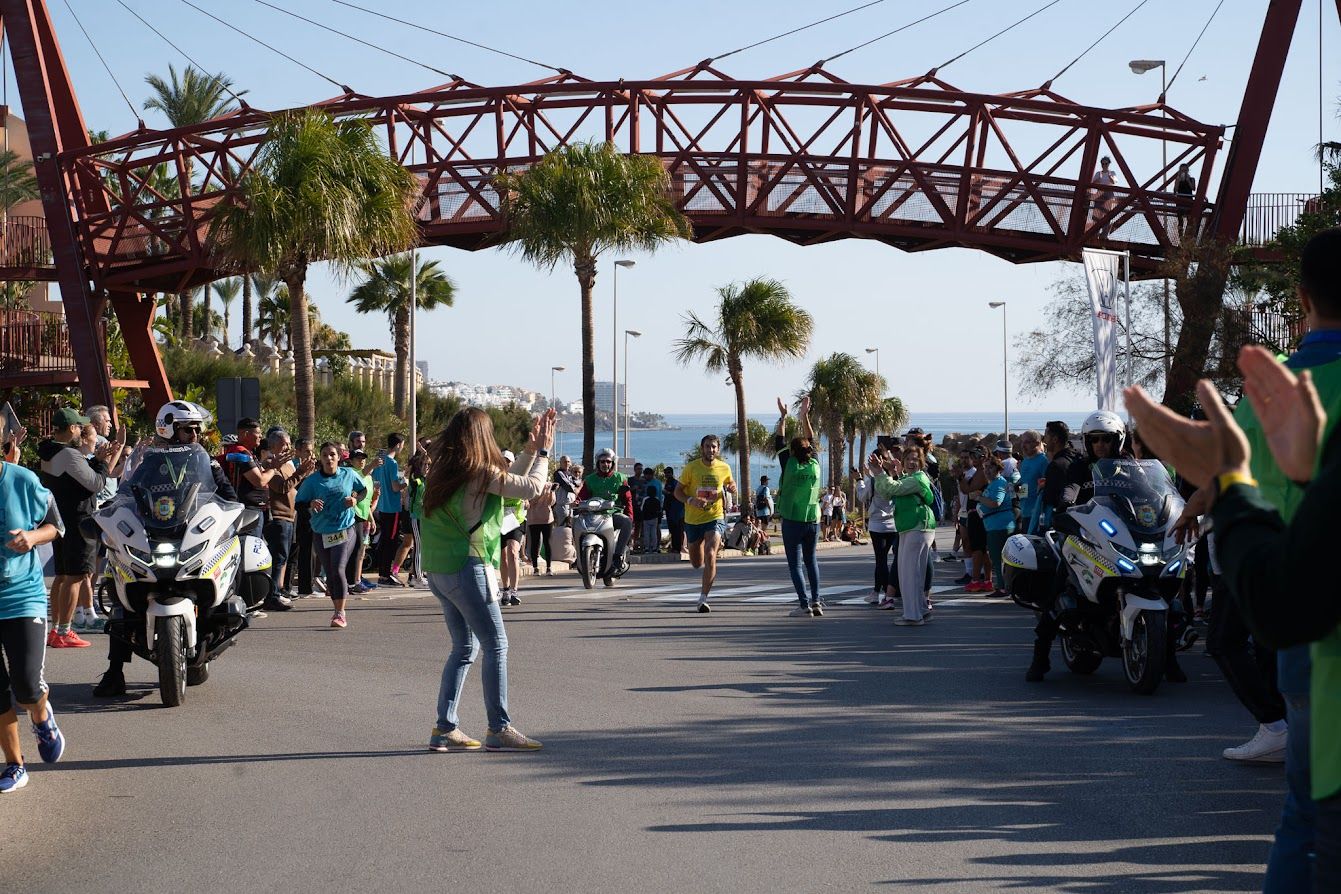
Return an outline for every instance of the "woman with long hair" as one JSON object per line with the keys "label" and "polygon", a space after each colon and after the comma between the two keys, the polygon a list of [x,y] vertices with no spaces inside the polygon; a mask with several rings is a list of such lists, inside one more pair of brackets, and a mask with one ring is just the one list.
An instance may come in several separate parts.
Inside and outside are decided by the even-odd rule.
{"label": "woman with long hair", "polygon": [[438,699],[437,720],[427,748],[436,752],[475,750],[482,745],[459,729],[459,702],[466,675],[478,652],[483,648],[483,686],[488,729],[483,746],[488,751],[535,751],[542,746],[513,728],[507,708],[507,639],[499,606],[499,577],[504,499],[532,500],[547,487],[548,453],[553,444],[556,415],[552,409],[535,419],[526,449],[509,468],[495,440],[491,418],[480,408],[466,407],[455,414],[434,443],[431,468],[427,479],[420,530],[423,548],[423,565],[432,591],[439,600],[453,645],[444,667]]}

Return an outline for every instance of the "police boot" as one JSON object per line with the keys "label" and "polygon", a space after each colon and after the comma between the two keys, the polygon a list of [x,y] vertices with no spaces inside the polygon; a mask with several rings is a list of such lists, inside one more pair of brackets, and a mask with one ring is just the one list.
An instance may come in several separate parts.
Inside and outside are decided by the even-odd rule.
{"label": "police boot", "polygon": [[1026,682],[1039,682],[1044,680],[1045,675],[1051,668],[1049,656],[1051,643],[1037,640],[1034,645],[1033,660],[1026,673],[1025,678]]}

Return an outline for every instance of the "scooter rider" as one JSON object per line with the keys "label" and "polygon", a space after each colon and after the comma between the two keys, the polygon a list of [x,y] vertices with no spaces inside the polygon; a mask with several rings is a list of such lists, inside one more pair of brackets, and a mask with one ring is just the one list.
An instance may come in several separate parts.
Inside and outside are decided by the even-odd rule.
{"label": "scooter rider", "polygon": [[[150,445],[158,447],[197,443],[203,431],[212,420],[211,414],[203,407],[187,401],[173,401],[160,408],[155,421],[156,436]],[[118,637],[109,636],[109,667],[93,690],[94,697],[111,698],[127,695],[123,666],[132,660],[133,653],[130,645]],[[217,496],[222,500],[237,501],[237,495],[218,462],[211,457],[210,465]],[[127,462],[124,477],[128,482],[144,453],[141,449]]]}
{"label": "scooter rider", "polygon": [[[1126,438],[1126,427],[1118,414],[1100,409],[1087,417],[1081,430],[1085,451],[1084,461],[1071,461],[1067,469],[1065,485],[1054,509],[1063,513],[1067,508],[1091,502],[1094,493],[1093,464],[1102,460],[1120,458]],[[1055,605],[1053,610],[1042,612],[1036,626],[1033,658],[1024,678],[1029,682],[1040,682],[1051,668],[1049,654],[1060,627]],[[1187,678],[1177,663],[1174,652],[1177,637],[1170,636],[1165,677],[1171,682],[1185,682]],[[1065,565],[1058,568],[1054,597],[1062,592],[1066,579]]]}
{"label": "scooter rider", "polygon": [[627,548],[631,538],[633,513],[632,492],[625,476],[615,470],[615,453],[609,448],[601,448],[595,455],[595,471],[585,476],[578,500],[594,498],[608,500],[616,505],[611,520],[617,531],[615,551],[619,565],[615,566],[621,573],[627,568]]}

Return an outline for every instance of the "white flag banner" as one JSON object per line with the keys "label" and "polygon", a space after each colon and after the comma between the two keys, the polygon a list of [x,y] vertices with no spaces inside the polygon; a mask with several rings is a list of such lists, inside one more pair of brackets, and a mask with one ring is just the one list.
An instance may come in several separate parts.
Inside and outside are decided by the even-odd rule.
{"label": "white flag banner", "polygon": [[1117,311],[1122,284],[1121,263],[1123,255],[1119,253],[1085,248],[1082,253],[1093,316],[1093,331],[1095,348],[1098,409],[1117,412],[1119,408],[1118,393],[1117,362],[1118,321]]}

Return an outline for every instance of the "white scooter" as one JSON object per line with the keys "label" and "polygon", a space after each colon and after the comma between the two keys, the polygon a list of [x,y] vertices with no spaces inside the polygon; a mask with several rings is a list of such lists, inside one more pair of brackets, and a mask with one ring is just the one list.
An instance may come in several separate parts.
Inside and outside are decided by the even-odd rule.
{"label": "white scooter", "polygon": [[615,550],[618,534],[611,517],[616,505],[611,501],[593,498],[573,503],[570,508],[573,520],[573,535],[576,551],[576,564],[586,589],[592,589],[596,578],[600,578],[606,587],[612,587],[615,579],[621,578],[628,568],[627,557],[622,561],[616,561]]}
{"label": "white scooter", "polygon": [[1125,674],[1132,689],[1143,694],[1152,694],[1162,681],[1171,644],[1185,620],[1177,594],[1187,565],[1187,546],[1177,542],[1173,528],[1185,504],[1159,461],[1101,460],[1093,464],[1094,499],[1065,511],[1054,520],[1054,529],[1041,537],[1017,534],[1009,538],[1003,551],[1003,571],[1013,599],[1024,608],[1057,612],[1063,660],[1077,674],[1093,673],[1105,657],[1122,657]]}
{"label": "white scooter", "polygon": [[121,612],[112,612],[105,632],[126,642],[135,653],[158,666],[162,702],[169,707],[182,704],[187,686],[202,684],[209,676],[209,662],[233,644],[235,636],[247,627],[246,610],[262,601],[270,589],[271,556],[258,528],[260,513],[218,496],[208,454],[199,444],[151,446],[111,503],[92,517],[107,551],[107,578]]}

